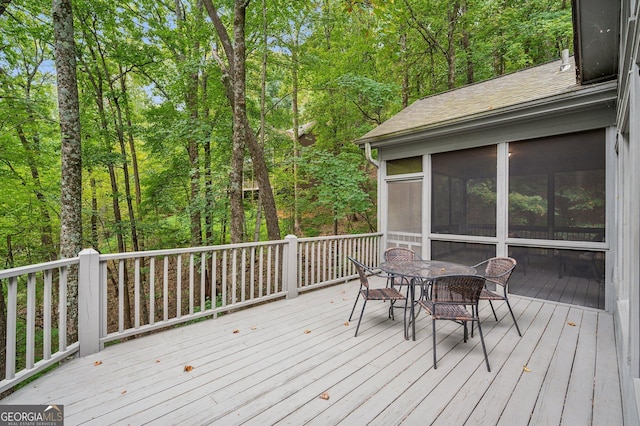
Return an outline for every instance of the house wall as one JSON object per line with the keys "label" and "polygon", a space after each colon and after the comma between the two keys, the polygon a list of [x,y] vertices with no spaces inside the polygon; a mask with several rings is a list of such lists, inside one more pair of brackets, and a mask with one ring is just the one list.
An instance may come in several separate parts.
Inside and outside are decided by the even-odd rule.
{"label": "house wall", "polygon": [[615,185],[617,198],[615,215],[616,243],[616,257],[614,261],[613,282],[616,304],[614,313],[618,359],[623,398],[625,424],[640,424],[640,221],[640,109],[640,72],[638,52],[640,41],[637,19],[640,13],[640,2],[627,0],[622,2],[621,16],[620,59],[618,83],[619,87],[617,104],[615,160],[617,169]]}

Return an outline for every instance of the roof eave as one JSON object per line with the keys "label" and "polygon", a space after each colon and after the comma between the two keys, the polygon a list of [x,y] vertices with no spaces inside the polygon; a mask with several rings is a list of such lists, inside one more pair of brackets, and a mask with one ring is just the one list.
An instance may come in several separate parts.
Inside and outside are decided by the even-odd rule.
{"label": "roof eave", "polygon": [[611,81],[588,86],[583,86],[576,90],[553,96],[507,107],[466,116],[421,127],[416,127],[379,136],[358,139],[354,142],[359,145],[371,144],[372,149],[397,144],[411,143],[421,140],[467,132],[488,127],[507,124],[512,125],[516,122],[529,121],[559,114],[569,111],[576,112],[582,109],[590,109],[603,104],[615,104],[617,97],[617,81]]}

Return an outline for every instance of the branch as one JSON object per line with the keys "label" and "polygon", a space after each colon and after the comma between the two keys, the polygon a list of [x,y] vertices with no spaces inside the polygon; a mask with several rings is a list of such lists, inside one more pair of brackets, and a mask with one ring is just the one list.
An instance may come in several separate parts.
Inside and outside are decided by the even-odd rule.
{"label": "branch", "polygon": [[406,6],[410,13],[412,20],[417,26],[418,31],[426,42],[440,50],[446,57],[446,51],[441,45],[436,38],[432,31],[425,27],[425,26],[417,17],[413,9],[407,0],[403,0]]}
{"label": "branch", "polygon": [[11,0],[0,0],[0,16],[2,15],[7,8],[11,2]]}
{"label": "branch", "polygon": [[212,0],[202,0],[203,3],[216,30],[224,50],[231,70],[234,69],[234,49],[226,29],[219,16],[216,7],[213,5]]}

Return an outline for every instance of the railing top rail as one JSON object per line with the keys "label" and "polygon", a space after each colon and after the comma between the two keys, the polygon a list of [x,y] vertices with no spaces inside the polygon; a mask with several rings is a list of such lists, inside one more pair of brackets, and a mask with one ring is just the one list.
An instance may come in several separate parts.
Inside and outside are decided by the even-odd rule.
{"label": "railing top rail", "polygon": [[312,237],[298,238],[298,242],[305,242],[316,241],[329,240],[352,239],[362,238],[363,237],[381,236],[384,234],[381,232],[375,232],[377,233],[357,234],[342,235],[332,236]]}
{"label": "railing top rail", "polygon": [[262,246],[284,245],[288,243],[283,240],[272,240],[270,241],[241,243],[209,246],[204,246],[173,249],[165,249],[133,252],[105,254],[100,255],[100,260],[114,260],[132,258],[162,256],[167,255],[188,254],[209,251],[215,251]]}
{"label": "railing top rail", "polygon": [[33,265],[29,265],[20,267],[3,270],[0,270],[0,279],[4,279],[32,273],[40,272],[46,270],[54,269],[79,263],[79,257],[73,257],[75,258],[70,258],[47,262]]}

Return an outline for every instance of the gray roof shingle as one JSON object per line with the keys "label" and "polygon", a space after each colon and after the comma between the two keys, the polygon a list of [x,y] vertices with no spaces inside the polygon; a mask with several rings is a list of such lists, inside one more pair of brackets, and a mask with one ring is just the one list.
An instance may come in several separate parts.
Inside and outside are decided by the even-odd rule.
{"label": "gray roof shingle", "polygon": [[428,97],[420,99],[363,136],[355,142],[365,142],[372,139],[386,139],[395,134],[403,134],[409,131],[432,127],[488,113],[494,113],[498,110],[579,90],[581,86],[577,83],[573,55],[570,59],[570,68],[561,71],[561,60],[530,68]]}

